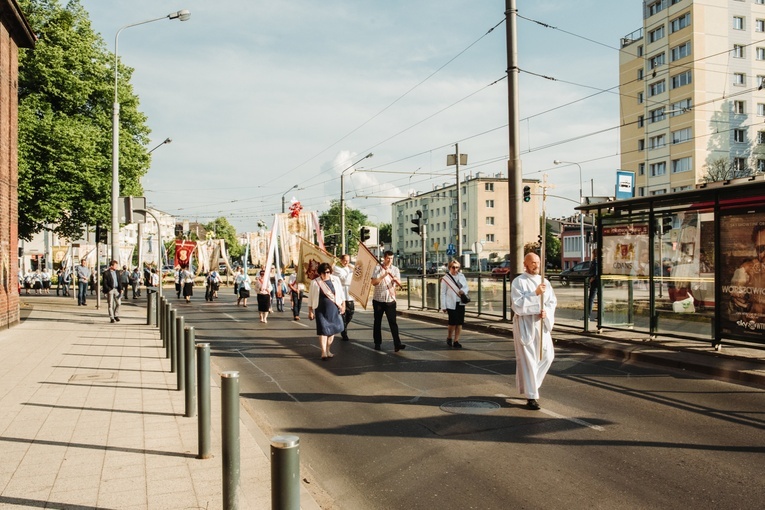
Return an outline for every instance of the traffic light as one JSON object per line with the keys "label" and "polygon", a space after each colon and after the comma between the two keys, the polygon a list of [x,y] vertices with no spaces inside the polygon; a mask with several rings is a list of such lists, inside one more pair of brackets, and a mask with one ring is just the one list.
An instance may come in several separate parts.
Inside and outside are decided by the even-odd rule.
{"label": "traffic light", "polygon": [[100,244],[108,244],[108,230],[104,228],[97,224],[95,234],[96,238],[96,242]]}
{"label": "traffic light", "polygon": [[541,248],[542,245],[543,237],[541,233],[538,236],[538,244]]}
{"label": "traffic light", "polygon": [[417,210],[416,213],[416,218],[411,219],[412,223],[416,226],[412,227],[411,226],[411,231],[417,235],[421,235],[422,218],[422,214],[423,215],[421,210]]}
{"label": "traffic light", "polygon": [[366,241],[370,238],[370,229],[367,227],[361,227],[360,232],[360,240],[363,244]]}
{"label": "traffic light", "polygon": [[523,201],[526,202],[530,202],[531,198],[531,191],[530,186],[526,185],[528,186],[524,186],[523,191]]}
{"label": "traffic light", "polygon": [[662,218],[662,235],[673,228],[673,219],[671,216],[667,216]]}

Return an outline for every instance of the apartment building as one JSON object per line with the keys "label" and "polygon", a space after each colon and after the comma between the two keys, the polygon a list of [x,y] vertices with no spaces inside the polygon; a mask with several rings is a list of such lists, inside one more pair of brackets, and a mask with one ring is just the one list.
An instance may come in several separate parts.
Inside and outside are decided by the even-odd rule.
{"label": "apartment building", "polygon": [[[450,259],[450,245],[457,248],[458,224],[455,183],[446,183],[434,186],[431,191],[416,194],[392,204],[392,250],[398,254],[400,264],[404,267],[422,267],[422,241],[420,236],[410,230],[418,211],[422,211],[422,220],[427,225],[426,252],[426,263],[443,263]],[[460,185],[460,213],[463,254],[470,254],[470,270],[485,269],[488,263],[501,261],[509,251],[509,213],[508,180],[499,174],[490,177],[478,172],[474,175],[467,175]],[[538,187],[539,181],[524,179],[524,184],[530,187],[530,202],[523,202],[523,244],[536,242],[540,231],[541,198]]]}
{"label": "apartment building", "polygon": [[645,0],[642,27],[621,39],[620,52],[621,169],[636,172],[636,196],[660,195],[691,189],[715,173],[711,180],[724,180],[744,173],[765,171],[765,46],[765,0]]}

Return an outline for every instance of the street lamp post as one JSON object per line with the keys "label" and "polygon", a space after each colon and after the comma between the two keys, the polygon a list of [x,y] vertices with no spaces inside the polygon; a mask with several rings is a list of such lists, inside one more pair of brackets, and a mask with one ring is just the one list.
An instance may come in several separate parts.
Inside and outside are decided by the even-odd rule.
{"label": "street lamp post", "polygon": [[346,254],[346,240],[345,217],[345,209],[344,186],[344,178],[345,172],[353,168],[357,164],[364,160],[373,156],[374,154],[370,153],[365,156],[349,166],[341,172],[340,209],[341,207],[341,254]]}
{"label": "street lamp post", "polygon": [[298,186],[297,184],[285,191],[281,198],[281,212],[285,214],[285,196],[292,190],[299,187]]}
{"label": "street lamp post", "polygon": [[162,17],[147,20],[123,26],[117,32],[115,36],[114,67],[114,92],[113,115],[113,139],[112,162],[112,194],[111,198],[112,216],[111,226],[112,260],[119,260],[119,225],[118,210],[119,188],[119,132],[120,106],[118,96],[118,78],[119,74],[118,65],[118,39],[121,32],[128,28],[145,24],[166,19],[185,21],[189,19],[191,15],[188,10],[180,10]]}
{"label": "street lamp post", "polygon": [[[575,162],[564,161],[558,160],[553,160],[555,165],[565,164],[570,165],[576,165],[579,170],[579,204],[581,205],[583,200],[582,179],[582,168],[580,164]],[[585,242],[584,229],[584,215],[581,210],[579,213],[580,219],[580,262],[583,262],[585,259],[585,250],[584,246]]]}

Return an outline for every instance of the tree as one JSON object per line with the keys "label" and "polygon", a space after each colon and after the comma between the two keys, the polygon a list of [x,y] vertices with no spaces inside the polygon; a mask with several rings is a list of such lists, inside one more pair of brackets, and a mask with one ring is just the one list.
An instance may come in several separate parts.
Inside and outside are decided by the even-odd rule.
{"label": "tree", "polygon": [[718,158],[712,160],[704,166],[706,173],[703,178],[707,182],[715,182],[735,179],[754,175],[753,169],[747,166],[742,166],[738,163],[724,158]]}
{"label": "tree", "polygon": [[379,241],[389,247],[392,245],[392,223],[381,223],[378,227],[379,237]]}
{"label": "tree", "polygon": [[[27,240],[50,224],[55,232],[64,237],[80,238],[85,224],[109,225],[111,220],[111,177],[113,78],[113,54],[107,50],[103,39],[92,30],[87,13],[77,0],[70,0],[64,8],[57,0],[20,0],[21,7],[39,38],[34,49],[19,51],[19,188],[19,237]],[[120,65],[118,98],[120,103],[120,186],[122,195],[142,196],[140,180],[149,167],[149,156],[146,147],[149,132],[145,115],[138,110],[138,99],[129,83],[133,69]]]}
{"label": "tree", "polygon": [[[368,220],[366,215],[355,209],[346,206],[345,218],[346,230],[351,230],[351,235],[346,234],[346,242],[347,246],[344,250],[348,253],[356,253],[358,249],[358,245],[359,231],[362,225],[367,224]],[[341,215],[340,200],[333,200],[328,211],[321,214],[319,218],[319,222],[325,236],[335,234],[340,234]]]}
{"label": "tree", "polygon": [[236,230],[228,221],[225,217],[220,217],[203,226],[207,232],[214,232],[214,237],[217,239],[221,239],[225,240],[227,250],[231,259],[238,259],[245,253],[245,247],[239,243],[237,236]]}

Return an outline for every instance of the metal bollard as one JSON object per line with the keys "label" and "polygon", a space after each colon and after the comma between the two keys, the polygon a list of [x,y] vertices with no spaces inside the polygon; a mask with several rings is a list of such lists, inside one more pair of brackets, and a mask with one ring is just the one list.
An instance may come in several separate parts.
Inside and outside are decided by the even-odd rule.
{"label": "metal bollard", "polygon": [[165,315],[165,301],[163,297],[158,300],[158,324],[160,332],[160,337],[162,341],[162,347],[166,349],[166,342],[164,325]]}
{"label": "metal bollard", "polygon": [[184,330],[184,318],[180,316],[176,318],[175,329],[175,350],[177,374],[177,391],[183,391],[185,386],[185,353]]}
{"label": "metal bollard", "polygon": [[196,388],[194,363],[195,359],[194,347],[195,343],[195,331],[193,326],[188,326],[184,328],[184,345],[185,349],[184,356],[184,363],[185,367],[184,372],[185,379],[184,383],[185,393],[185,417],[194,417],[196,414]]}
{"label": "metal bollard", "polygon": [[168,334],[168,344],[170,352],[171,368],[171,373],[177,373],[178,368],[177,363],[178,358],[177,353],[176,330],[175,328],[177,316],[177,311],[172,308],[169,312],[167,324]]}
{"label": "metal bollard", "polygon": [[197,388],[198,398],[198,458],[203,459],[208,459],[212,457],[211,452],[211,406],[210,383],[210,343],[202,343],[196,345],[197,357],[197,374],[198,384]]}
{"label": "metal bollard", "polygon": [[164,344],[166,351],[166,359],[171,358],[171,353],[170,330],[169,326],[170,320],[170,313],[171,307],[170,303],[166,302],[163,309],[164,320],[163,321],[164,340]]}
{"label": "metal bollard", "polygon": [[292,435],[271,437],[271,490],[272,510],[300,510],[300,472],[299,449],[299,437]]}
{"label": "metal bollard", "polygon": [[148,294],[147,297],[147,320],[146,324],[152,326],[156,325],[156,309],[157,303],[155,294]]}
{"label": "metal bollard", "polygon": [[228,371],[221,373],[221,422],[222,442],[221,446],[222,452],[222,476],[223,510],[234,510],[238,509],[240,469],[240,441],[239,418],[239,371]]}

